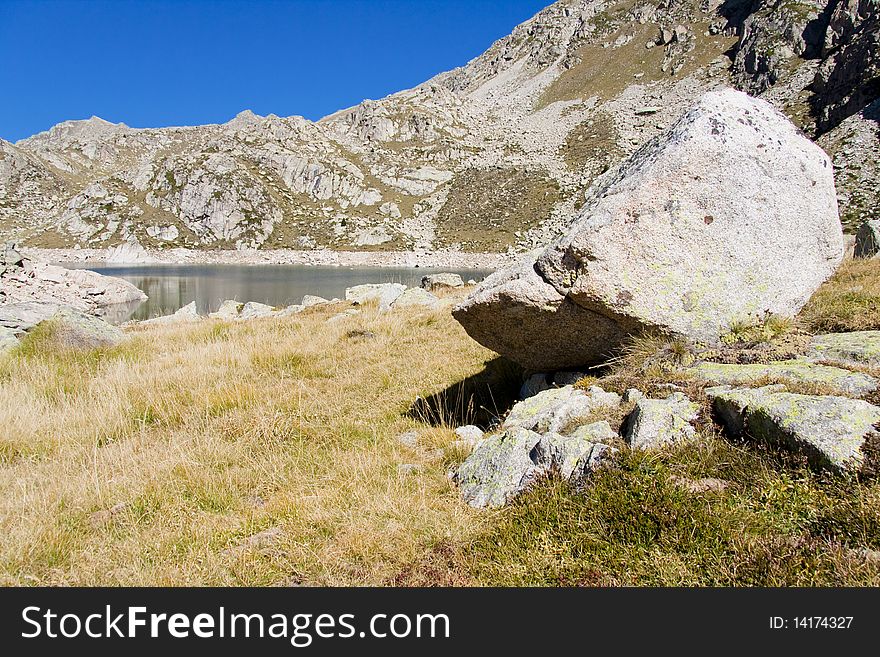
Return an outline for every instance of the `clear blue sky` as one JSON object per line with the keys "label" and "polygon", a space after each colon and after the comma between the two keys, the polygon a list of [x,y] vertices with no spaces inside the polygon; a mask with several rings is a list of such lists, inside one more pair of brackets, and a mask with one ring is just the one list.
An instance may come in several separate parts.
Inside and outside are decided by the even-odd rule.
{"label": "clear blue sky", "polygon": [[367,98],[378,98],[422,82],[437,73],[464,64],[552,0],[201,0],[41,0],[0,0],[0,137],[14,142],[65,120],[97,116],[136,127],[147,127],[225,122],[244,109],[287,116],[297,114],[316,119]]}

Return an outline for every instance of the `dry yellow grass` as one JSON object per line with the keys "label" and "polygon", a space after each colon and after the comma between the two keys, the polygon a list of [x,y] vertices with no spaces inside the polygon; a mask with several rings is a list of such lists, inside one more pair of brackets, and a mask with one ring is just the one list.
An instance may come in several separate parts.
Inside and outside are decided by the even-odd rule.
{"label": "dry yellow grass", "polygon": [[[462,503],[446,477],[449,456],[436,450],[455,438],[451,431],[421,423],[406,414],[418,395],[430,395],[479,372],[493,355],[466,337],[447,310],[380,313],[373,309],[337,322],[326,322],[340,307],[311,310],[297,317],[241,323],[203,322],[196,325],[150,327],[132,331],[130,341],[113,350],[60,354],[40,344],[39,334],[0,365],[0,583],[11,585],[171,585],[374,584],[384,582],[435,543],[475,532],[481,520]],[[402,446],[396,436],[409,429],[420,431],[418,448]],[[401,463],[420,466],[418,473],[398,472]]]}
{"label": "dry yellow grass", "polygon": [[800,323],[808,330],[815,333],[828,332],[842,332],[880,329],[880,262],[872,259],[849,259],[844,261],[834,276],[821,287],[802,311],[799,317]]}

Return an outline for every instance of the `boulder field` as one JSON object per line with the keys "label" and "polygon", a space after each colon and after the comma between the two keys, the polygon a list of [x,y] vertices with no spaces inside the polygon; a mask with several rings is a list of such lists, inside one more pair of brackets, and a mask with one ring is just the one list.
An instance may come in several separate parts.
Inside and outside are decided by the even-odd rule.
{"label": "boulder field", "polygon": [[715,345],[733,324],[754,322],[769,314],[790,317],[799,311],[814,292],[835,270],[843,258],[844,240],[838,213],[832,164],[827,155],[768,103],[731,89],[706,93],[666,134],[640,149],[616,171],[604,175],[587,193],[586,203],[564,234],[542,250],[533,251],[512,266],[489,277],[452,312],[473,339],[529,369],[543,371],[595,364],[606,360],[634,333],[653,330]]}

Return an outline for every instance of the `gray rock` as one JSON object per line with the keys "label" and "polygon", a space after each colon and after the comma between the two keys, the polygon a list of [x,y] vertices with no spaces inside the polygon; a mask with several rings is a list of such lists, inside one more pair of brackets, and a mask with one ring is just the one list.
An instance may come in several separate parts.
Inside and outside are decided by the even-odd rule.
{"label": "gray rock", "polygon": [[545,373],[536,373],[529,376],[522,385],[519,392],[519,398],[524,400],[534,396],[541,392],[548,390],[551,386],[548,380],[548,375]]}
{"label": "gray rock", "polygon": [[453,313],[473,339],[532,370],[560,369],[601,362],[622,345],[629,335],[650,327],[715,345],[734,322],[752,321],[767,312],[786,317],[794,316],[843,259],[843,241],[830,158],[768,103],[729,89],[707,93],[663,138],[640,149],[613,176],[606,176],[589,193],[589,200],[566,234],[542,251],[533,252],[509,268],[488,277]]}
{"label": "gray rock", "polygon": [[580,483],[615,451],[608,446],[591,441],[591,437],[607,436],[610,429],[606,423],[595,423],[597,425],[568,437],[550,431],[545,435],[519,428],[510,429],[504,433],[491,436],[479,442],[472,453],[453,474],[453,480],[460,486],[465,502],[476,508],[502,506],[524,492],[543,476],[555,474],[574,483]]}
{"label": "gray rock", "polygon": [[628,389],[625,393],[623,397],[623,403],[636,403],[641,400],[645,399],[645,394],[637,389]]}
{"label": "gray rock", "polygon": [[803,360],[791,360],[766,363],[735,364],[713,363],[700,363],[689,370],[699,379],[715,385],[746,385],[765,378],[784,379],[804,383],[825,385],[850,395],[861,396],[874,392],[878,387],[878,382],[874,377],[831,366],[821,365]]}
{"label": "gray rock", "polygon": [[502,506],[533,484],[542,473],[542,469],[537,466],[530,455],[541,439],[541,434],[519,428],[514,428],[500,434],[492,436],[482,441],[459,467],[454,474],[454,480],[460,488],[465,501],[473,507]]}
{"label": "gray rock", "polygon": [[209,318],[224,320],[233,320],[239,317],[243,304],[233,300],[224,300],[221,304],[217,311],[209,314]]}
{"label": "gray rock", "polygon": [[4,327],[0,327],[0,354],[13,349],[19,345],[19,341],[14,331]]}
{"label": "gray rock", "polygon": [[143,321],[141,324],[145,325],[168,324],[183,323],[199,321],[202,318],[198,315],[196,302],[192,302],[178,310],[172,314]]}
{"label": "gray rock", "polygon": [[618,434],[613,430],[608,422],[603,420],[580,426],[570,433],[570,437],[576,439],[584,439],[594,443],[606,443],[619,438]]}
{"label": "gray rock", "polygon": [[484,432],[479,427],[472,425],[466,425],[455,429],[454,433],[459,439],[457,442],[467,446],[474,447],[484,438]]}
{"label": "gray rock", "polygon": [[807,355],[808,358],[853,366],[880,367],[880,331],[863,331],[859,332],[819,335],[812,338]]}
{"label": "gray rock", "polygon": [[441,307],[441,302],[435,295],[428,291],[420,288],[411,288],[406,290],[399,296],[395,299],[391,305],[392,308],[398,308],[419,306],[431,309],[435,309]]}
{"label": "gray rock", "polygon": [[419,435],[417,431],[413,430],[399,435],[397,438],[398,442],[407,447],[411,449],[415,449],[418,447],[418,443]]}
{"label": "gray rock", "polygon": [[48,320],[52,327],[52,342],[59,347],[67,349],[88,349],[118,346],[126,337],[120,328],[111,325],[99,318],[85,314],[70,308],[62,307]]}
{"label": "gray rock", "polygon": [[30,330],[40,323],[51,318],[60,308],[59,304],[35,302],[24,302],[12,304],[0,305],[0,327],[11,330],[15,334],[20,334]]}
{"label": "gray rock", "polygon": [[13,243],[6,243],[0,253],[0,266],[17,267],[22,267],[24,263],[24,258],[18,250],[17,245]]}
{"label": "gray rock", "polygon": [[556,433],[545,434],[536,449],[537,464],[567,480],[581,480],[596,469],[606,457],[615,451],[606,444],[619,437],[605,420],[579,427],[568,436],[562,436]]}
{"label": "gray rock", "polygon": [[305,307],[309,307],[331,303],[329,300],[319,296],[306,294],[303,298],[300,305]]}
{"label": "gray rock", "polygon": [[581,435],[564,437],[557,433],[550,432],[543,436],[535,448],[535,463],[542,472],[555,472],[564,479],[570,479],[580,463],[582,469],[585,461],[589,459],[595,444]]}
{"label": "gray rock", "polygon": [[683,441],[692,440],[697,433],[691,423],[699,416],[699,406],[681,393],[674,393],[664,400],[642,399],[637,402],[635,408],[625,422],[623,433],[624,438],[633,449],[654,449]]}
{"label": "gray rock", "polygon": [[379,304],[379,309],[383,311],[390,309],[391,305],[405,292],[407,286],[396,283],[385,283],[383,284],[365,284],[346,289],[345,294],[345,299],[356,305],[361,305],[370,302],[375,302]]}
{"label": "gray rock", "polygon": [[880,408],[865,401],[833,396],[812,396],[783,392],[777,385],[756,389],[733,389],[725,387],[710,388],[706,391],[720,420],[732,435],[748,434],[754,437],[785,446],[806,456],[813,464],[839,473],[859,471],[876,468],[876,464],[866,463],[868,442],[875,444],[878,439],[875,426],[880,420]]}
{"label": "gray rock", "polygon": [[421,288],[431,291],[453,288],[459,288],[464,287],[464,282],[460,275],[452,273],[441,273],[424,276],[421,281]]}
{"label": "gray rock", "polygon": [[272,314],[277,317],[288,317],[299,314],[304,311],[306,307],[300,304],[294,304],[287,307]]}
{"label": "gray rock", "polygon": [[880,251],[880,220],[866,220],[860,227],[856,234],[856,240],[853,254],[855,258],[874,258]]}
{"label": "gray rock", "polygon": [[521,428],[542,433],[549,432],[563,432],[578,421],[589,417],[596,411],[602,408],[612,408],[619,405],[620,397],[614,393],[609,393],[595,386],[586,391],[570,386],[559,388],[549,389],[518,403],[513,407],[502,425],[503,429]]}
{"label": "gray rock", "polygon": [[277,312],[274,307],[266,304],[255,302],[248,302],[242,308],[238,318],[240,320],[250,320],[268,317],[273,315]]}

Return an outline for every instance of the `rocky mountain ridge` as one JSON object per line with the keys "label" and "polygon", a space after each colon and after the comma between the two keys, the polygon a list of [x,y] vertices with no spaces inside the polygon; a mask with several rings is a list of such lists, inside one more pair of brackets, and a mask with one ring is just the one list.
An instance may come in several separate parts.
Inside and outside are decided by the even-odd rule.
{"label": "rocky mountain ridge", "polygon": [[379,101],[367,101],[313,123],[301,117],[258,116],[246,110],[224,125],[139,130],[99,119],[69,121],[14,144],[0,140],[0,238],[19,240],[30,246],[104,248],[135,240],[148,248],[244,249],[431,250],[498,251],[527,249],[551,240],[583,204],[590,183],[651,139],[660,136],[703,92],[731,85],[774,103],[833,157],[842,217],[850,229],[878,213],[880,191],[878,133],[880,84],[877,0],[662,0],[561,0],[544,9],[467,65]]}

